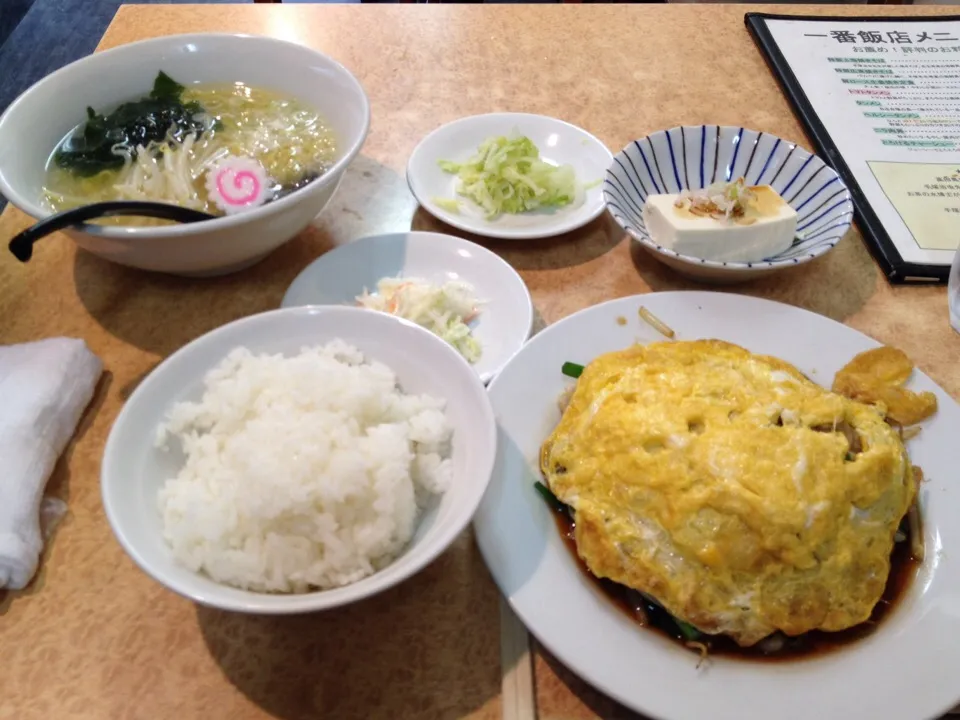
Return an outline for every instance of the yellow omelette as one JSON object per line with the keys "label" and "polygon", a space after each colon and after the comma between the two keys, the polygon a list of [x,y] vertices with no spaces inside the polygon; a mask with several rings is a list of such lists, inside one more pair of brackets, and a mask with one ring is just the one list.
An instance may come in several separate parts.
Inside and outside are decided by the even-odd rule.
{"label": "yellow omelette", "polygon": [[555,430],[542,446],[541,469],[551,490],[574,510],[577,551],[592,573],[648,594],[675,616],[710,634],[724,633],[746,647],[779,630],[792,637],[811,630],[839,631],[866,621],[885,589],[896,530],[917,494],[914,474],[900,434],[884,421],[884,411],[821,388],[787,363],[719,340],[657,343],[602,355],[586,367]]}

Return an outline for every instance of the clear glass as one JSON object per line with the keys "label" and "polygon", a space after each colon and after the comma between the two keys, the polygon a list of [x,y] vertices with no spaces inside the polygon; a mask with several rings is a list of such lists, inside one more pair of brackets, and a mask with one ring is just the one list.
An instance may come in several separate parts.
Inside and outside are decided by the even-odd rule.
{"label": "clear glass", "polygon": [[953,261],[948,286],[948,298],[950,313],[951,324],[956,331],[960,333],[960,249],[959,247]]}

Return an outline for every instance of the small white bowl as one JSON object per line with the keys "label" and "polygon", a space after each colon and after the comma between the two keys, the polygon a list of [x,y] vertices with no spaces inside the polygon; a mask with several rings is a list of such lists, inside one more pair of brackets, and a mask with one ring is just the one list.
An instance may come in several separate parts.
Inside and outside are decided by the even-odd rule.
{"label": "small white bowl", "polygon": [[[407,166],[407,183],[419,203],[434,216],[454,227],[484,236],[511,239],[530,239],[554,236],[574,230],[597,218],[603,211],[603,200],[599,185],[612,158],[612,153],[600,140],[581,128],[551,117],[521,113],[493,113],[462,118],[442,126],[425,137],[412,153]],[[514,134],[526,135],[538,147],[542,159],[556,165],[569,164],[575,169],[577,181],[587,186],[582,203],[561,208],[544,209],[518,214],[505,214],[493,220],[487,220],[483,211],[471,201],[457,195],[457,176],[443,171],[438,164],[439,160],[465,161],[475,154],[479,145],[490,137]],[[460,199],[460,212],[452,212],[439,206],[434,198]]]}
{"label": "small white bowl", "polygon": [[[337,139],[337,160],[325,175],[286,197],[250,211],[198,223],[157,227],[82,226],[66,231],[80,247],[109,260],[138,268],[182,275],[220,275],[249,266],[301,232],[321,212],[336,189],[345,169],[360,150],[369,129],[370,111],[367,96],[357,79],[339,63],[308,47],[271,38],[245,35],[200,34],[163,37],[125,45],[78,60],[44,78],[13,102],[0,119],[0,193],[27,214],[39,220],[53,213],[42,198],[46,161],[62,138],[85,118],[85,108],[107,109],[148,94],[160,69],[183,84],[242,82],[291,95],[318,109]],[[42,241],[35,252],[44,252]]]}
{"label": "small white bowl", "polygon": [[[615,220],[650,254],[682,275],[698,280],[717,283],[745,281],[808,262],[830,251],[849,229],[853,218],[853,205],[849,191],[836,172],[819,158],[795,144],[770,134],[737,127],[713,126],[684,126],[654,133],[630,144],[614,157],[603,184],[604,200]],[[798,214],[797,239],[791,247],[776,256],[752,262],[721,262],[680,254],[659,244],[649,235],[641,214],[649,194],[677,193],[684,189],[701,189],[716,181],[735,179],[742,176],[749,185],[771,185]]]}
{"label": "small white bowl", "polygon": [[[326,307],[300,307],[273,311],[240,319],[202,336],[168,358],[138,386],[113,425],[104,452],[101,471],[102,498],[109,523],[123,548],[146,573],[168,588],[199,603],[227,610],[271,614],[299,613],[337,607],[383,591],[416,573],[443,552],[470,522],[489,481],[496,452],[496,430],[490,402],[477,375],[452,347],[422,328],[393,317],[356,308]],[[359,348],[368,358],[381,361],[393,369],[404,392],[427,393],[447,399],[446,413],[454,429],[453,451],[453,482],[438,504],[424,513],[410,547],[388,567],[349,586],[325,591],[291,595],[257,593],[225,586],[176,563],[162,536],[162,523],[156,496],[165,480],[175,476],[183,462],[182,454],[155,448],[156,430],[173,403],[200,399],[204,375],[233,349],[242,345],[254,352],[295,354],[305,347],[322,344],[338,337]]]}
{"label": "small white bowl", "polygon": [[430,232],[409,232],[366,237],[339,247],[323,255],[304,269],[291,285],[283,298],[282,307],[309,305],[353,305],[357,296],[365,290],[374,291],[379,280],[391,277],[420,278],[436,284],[458,279],[472,285],[482,303],[480,315],[470,323],[474,335],[483,347],[481,358],[473,367],[485,384],[489,382],[529,338],[533,325],[533,304],[527,287],[514,269],[496,254],[474,243],[456,237]]}

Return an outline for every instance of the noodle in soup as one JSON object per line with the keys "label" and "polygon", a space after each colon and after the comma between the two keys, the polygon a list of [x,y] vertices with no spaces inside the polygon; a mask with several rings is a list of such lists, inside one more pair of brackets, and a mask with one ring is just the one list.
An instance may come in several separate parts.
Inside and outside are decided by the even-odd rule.
{"label": "noodle in soup", "polygon": [[[291,96],[241,83],[182,86],[161,72],[149,96],[123,105],[103,116],[88,108],[88,120],[69,133],[53,152],[47,164],[44,194],[52,210],[60,211],[95,202],[115,200],[146,200],[171,203],[220,216],[224,212],[209,195],[206,182],[208,171],[227,157],[251,158],[261,165],[266,175],[265,202],[276,200],[323,175],[335,161],[336,141],[317,111]],[[106,218],[99,222],[122,224],[161,224],[166,221],[143,218]]]}

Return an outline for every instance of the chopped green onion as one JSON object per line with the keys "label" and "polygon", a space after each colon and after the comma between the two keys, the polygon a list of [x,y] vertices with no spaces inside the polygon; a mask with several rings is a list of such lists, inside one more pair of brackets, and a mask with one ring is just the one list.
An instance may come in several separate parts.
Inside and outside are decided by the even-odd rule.
{"label": "chopped green onion", "polygon": [[681,634],[685,640],[690,641],[698,640],[702,634],[699,630],[692,625],[674,617],[674,621]]}
{"label": "chopped green onion", "polygon": [[473,201],[484,210],[488,219],[493,219],[504,213],[514,214],[546,207],[562,207],[581,200],[582,188],[578,188],[574,171],[571,165],[555,166],[542,160],[537,147],[529,138],[516,134],[512,136],[491,137],[480,144],[475,155],[462,164],[442,159],[437,163],[444,172],[456,174],[459,180],[457,194]]}
{"label": "chopped green onion", "polygon": [[551,490],[545,485],[539,481],[534,483],[534,487],[543,498],[551,509],[556,512],[564,512],[569,514],[569,507],[557,498]]}
{"label": "chopped green onion", "polygon": [[570,362],[565,362],[562,366],[562,373],[567,376],[574,378],[579,378],[585,369],[583,365]]}
{"label": "chopped green onion", "polygon": [[459,214],[460,208],[459,200],[439,197],[432,197],[431,199],[436,205],[442,209],[452,213]]}

